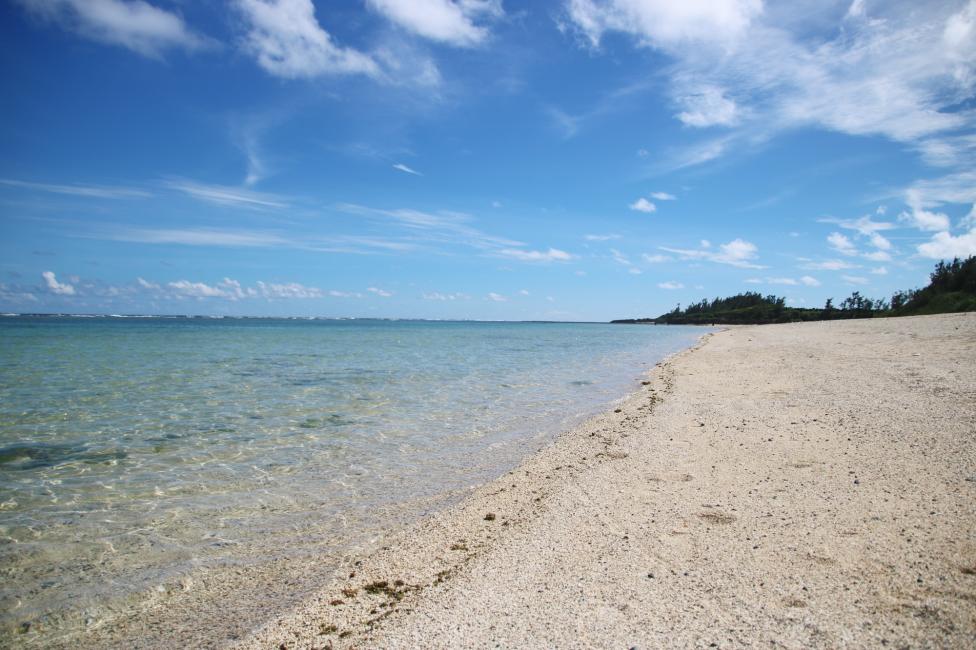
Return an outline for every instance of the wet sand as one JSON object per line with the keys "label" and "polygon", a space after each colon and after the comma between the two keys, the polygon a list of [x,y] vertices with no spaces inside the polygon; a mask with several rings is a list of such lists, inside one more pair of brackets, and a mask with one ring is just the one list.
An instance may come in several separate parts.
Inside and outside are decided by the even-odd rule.
{"label": "wet sand", "polygon": [[710,336],[697,347],[658,365],[637,392],[613,411],[590,420],[462,502],[390,538],[383,549],[347,563],[341,579],[288,614],[270,621],[237,646],[241,648],[656,647],[973,647],[976,643],[976,314],[733,328]]}

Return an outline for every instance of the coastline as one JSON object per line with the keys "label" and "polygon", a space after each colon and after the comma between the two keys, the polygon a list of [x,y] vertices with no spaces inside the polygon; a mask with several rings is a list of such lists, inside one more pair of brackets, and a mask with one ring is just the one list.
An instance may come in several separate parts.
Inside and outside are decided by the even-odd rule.
{"label": "coastline", "polygon": [[612,411],[582,423],[499,479],[482,486],[462,502],[394,536],[377,553],[349,560],[346,575],[287,615],[270,621],[235,648],[620,646],[629,647],[772,644],[788,647],[879,645],[962,646],[976,642],[976,509],[976,398],[976,313],[951,315],[741,327],[706,336],[699,344],[658,364],[643,387]]}

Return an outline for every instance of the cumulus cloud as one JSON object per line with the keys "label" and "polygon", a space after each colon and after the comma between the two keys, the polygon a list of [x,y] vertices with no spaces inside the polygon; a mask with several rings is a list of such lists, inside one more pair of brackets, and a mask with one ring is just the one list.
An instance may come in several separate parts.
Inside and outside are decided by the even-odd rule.
{"label": "cumulus cloud", "polygon": [[505,302],[509,299],[503,295],[494,292],[490,292],[487,296],[487,299],[496,302]]}
{"label": "cumulus cloud", "polygon": [[526,262],[541,262],[568,261],[574,258],[573,254],[554,248],[550,248],[546,251],[527,250],[507,248],[498,251],[499,255]]}
{"label": "cumulus cloud", "polygon": [[674,281],[665,281],[657,284],[658,288],[669,290],[674,290],[683,289],[684,285],[682,283]]}
{"label": "cumulus cloud", "polygon": [[752,261],[758,257],[758,248],[754,243],[738,238],[729,242],[719,245],[718,250],[712,249],[710,244],[703,240],[701,249],[683,249],[664,247],[659,247],[663,250],[677,255],[686,260],[704,260],[744,268],[759,269],[766,268]]}
{"label": "cumulus cloud", "polygon": [[470,296],[462,293],[450,293],[432,292],[430,293],[423,293],[421,297],[425,300],[442,301],[448,301],[465,300],[470,299]]}
{"label": "cumulus cloud", "polygon": [[283,284],[269,283],[257,281],[257,291],[263,297],[270,299],[301,299],[320,298],[325,296],[324,292],[318,288],[306,286],[299,283],[287,283]]}
{"label": "cumulus cloud", "polygon": [[647,213],[652,213],[656,211],[656,205],[645,198],[641,197],[628,206],[632,210]]}
{"label": "cumulus cloud", "polygon": [[41,274],[49,291],[58,295],[75,295],[76,291],[75,287],[67,283],[63,283],[58,281],[54,272],[50,271],[45,271]]}
{"label": "cumulus cloud", "polygon": [[375,11],[410,32],[427,39],[459,47],[472,47],[482,43],[489,37],[489,32],[483,23],[504,16],[501,0],[367,0],[367,5]]}
{"label": "cumulus cloud", "polygon": [[367,291],[376,295],[380,297],[384,297],[385,298],[393,296],[392,292],[380,288],[374,287],[368,287]]}
{"label": "cumulus cloud", "polygon": [[826,238],[831,248],[844,255],[850,256],[854,256],[858,254],[857,248],[849,238],[838,232],[833,232]]}
{"label": "cumulus cloud", "polygon": [[815,278],[809,275],[805,275],[800,278],[800,282],[805,286],[814,287],[821,286],[821,282]]}
{"label": "cumulus cloud", "polygon": [[284,299],[311,299],[324,297],[325,293],[321,289],[297,283],[280,283],[257,281],[253,287],[247,287],[237,280],[226,277],[218,283],[212,285],[202,282],[183,279],[166,283],[165,286],[147,281],[142,278],[137,279],[138,285],[162,298],[179,299],[192,298],[200,300],[207,299],[221,299],[233,301],[262,298],[269,300]]}
{"label": "cumulus cloud", "polygon": [[142,0],[16,0],[33,15],[45,20],[54,22],[89,39],[126,48],[149,58],[160,58],[166,50],[177,49],[192,51],[209,45],[209,40],[196,34],[187,27],[182,17],[176,13],[166,11]]}
{"label": "cumulus cloud", "polygon": [[740,38],[753,20],[762,10],[762,0],[688,0],[679,3],[667,0],[567,0],[567,10],[574,27],[594,46],[598,46],[605,32],[616,31],[626,33],[635,37],[641,45],[672,50],[678,46],[714,44],[725,47]]}
{"label": "cumulus cloud", "polygon": [[928,231],[945,231],[949,229],[950,223],[948,216],[943,213],[935,212],[925,209],[921,193],[915,189],[910,189],[907,193],[906,202],[911,210],[903,212],[899,215],[900,219],[921,230]]}
{"label": "cumulus cloud", "polygon": [[971,255],[976,255],[976,226],[966,233],[954,236],[948,232],[940,232],[935,234],[930,241],[922,244],[917,247],[918,252],[921,256],[932,259],[947,259],[957,257],[965,258]]}
{"label": "cumulus cloud", "polygon": [[256,59],[259,65],[270,74],[286,78],[308,78],[328,74],[363,74],[371,76],[380,76],[380,68],[376,61],[369,55],[354,49],[341,47],[335,44],[330,34],[323,29],[315,17],[315,8],[311,0],[236,0],[236,6],[243,17],[248,29],[245,42],[246,48]]}

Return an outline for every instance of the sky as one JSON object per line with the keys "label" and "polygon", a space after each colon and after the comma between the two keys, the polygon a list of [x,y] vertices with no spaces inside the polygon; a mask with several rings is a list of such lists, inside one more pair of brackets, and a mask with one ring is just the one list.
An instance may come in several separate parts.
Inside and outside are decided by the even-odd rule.
{"label": "sky", "polygon": [[26,312],[546,320],[600,320],[658,315],[680,304],[747,291],[780,294],[793,306],[819,306],[857,292],[873,298],[924,285],[935,262],[976,253],[976,0],[963,1],[547,0],[1,0],[0,13],[0,312]]}

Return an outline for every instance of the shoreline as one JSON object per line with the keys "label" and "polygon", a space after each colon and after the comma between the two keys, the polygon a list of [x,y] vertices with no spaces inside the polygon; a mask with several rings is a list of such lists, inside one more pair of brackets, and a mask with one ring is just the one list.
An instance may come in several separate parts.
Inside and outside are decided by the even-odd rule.
{"label": "shoreline", "polygon": [[[266,545],[249,553],[237,550],[226,562],[208,565],[203,557],[197,566],[174,572],[159,583],[106,600],[54,612],[7,629],[5,639],[15,647],[98,647],[157,648],[179,643],[188,647],[221,647],[246,637],[255,626],[298,607],[329,583],[354,559],[374,555],[389,539],[410,528],[429,514],[452,508],[486,483],[492,481],[563,434],[565,429],[613,406],[629,394],[650,365],[665,352],[652,350],[628,356],[615,355],[614,364],[631,369],[605,377],[596,370],[567,378],[578,379],[578,396],[567,410],[552,410],[552,402],[540,403],[540,412],[551,413],[551,426],[533,427],[535,413],[507,408],[508,418],[520,413],[519,426],[534,433],[497,448],[493,445],[464,462],[471,466],[464,479],[444,490],[431,488],[406,499],[403,493],[369,509],[334,516],[321,510],[313,523],[301,531],[301,552],[269,557],[261,551]],[[547,384],[554,379],[553,367],[546,364],[538,372]],[[685,345],[699,341],[704,331],[686,332]],[[687,349],[672,345],[671,350]]]}
{"label": "shoreline", "polygon": [[950,646],[976,642],[976,509],[976,399],[976,313],[741,327],[705,336],[698,344],[657,364],[643,387],[613,409],[565,433],[501,478],[481,486],[460,503],[392,536],[380,551],[349,561],[344,576],[287,615],[268,622],[235,648],[414,647],[636,646],[773,644],[788,647],[895,644]]}

